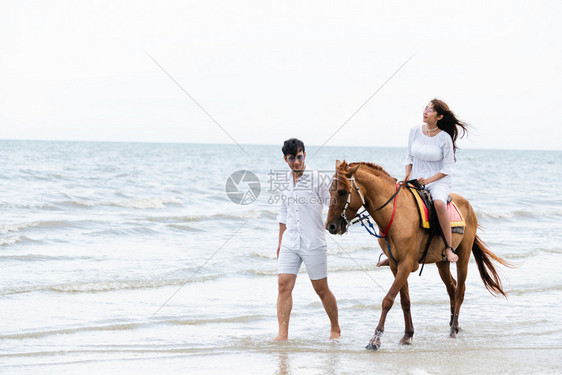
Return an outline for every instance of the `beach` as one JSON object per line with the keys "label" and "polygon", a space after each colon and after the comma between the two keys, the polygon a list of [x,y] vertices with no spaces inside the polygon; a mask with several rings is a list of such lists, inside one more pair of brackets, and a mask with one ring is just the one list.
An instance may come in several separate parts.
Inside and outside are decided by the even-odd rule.
{"label": "beach", "polygon": [[[381,349],[375,353],[364,349],[375,328],[381,311],[381,303],[393,280],[390,269],[374,267],[382,250],[362,227],[355,226],[344,236],[327,235],[329,284],[338,302],[342,338],[336,342],[328,340],[329,322],[303,267],[296,281],[288,342],[271,342],[276,333],[277,264],[275,254],[278,236],[276,191],[281,173],[287,169],[279,146],[86,142],[0,141],[3,188],[0,192],[0,265],[0,372],[12,374],[182,373],[197,374],[352,374],[372,372],[383,374],[557,374],[562,372],[561,266],[562,262],[562,198],[558,190],[562,175],[562,151],[483,150],[459,149],[453,190],[470,200],[479,218],[479,235],[495,254],[517,266],[513,269],[498,266],[509,298],[493,297],[484,287],[473,259],[469,265],[466,292],[459,319],[462,330],[456,339],[449,339],[449,301],[434,264],[426,265],[422,275],[411,273],[409,282],[415,332],[413,346],[398,345],[405,327],[398,297],[388,316]],[[376,162],[396,178],[403,178],[405,148],[307,147],[307,164],[330,178],[337,160]],[[260,181],[260,191],[255,201],[236,205],[224,191],[228,177],[238,170],[250,170]]]}

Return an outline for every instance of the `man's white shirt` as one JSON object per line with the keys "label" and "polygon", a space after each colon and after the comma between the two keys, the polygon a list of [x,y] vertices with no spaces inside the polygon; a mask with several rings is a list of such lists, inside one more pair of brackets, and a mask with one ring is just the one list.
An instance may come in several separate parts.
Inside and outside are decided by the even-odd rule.
{"label": "man's white shirt", "polygon": [[329,205],[330,199],[329,187],[328,182],[322,179],[318,171],[312,170],[307,167],[295,185],[293,182],[293,176],[291,171],[288,172],[288,185],[286,190],[280,192],[281,208],[277,219],[279,223],[284,223],[287,227],[282,238],[282,246],[292,249],[312,249],[326,246],[325,229],[322,215],[323,207]]}

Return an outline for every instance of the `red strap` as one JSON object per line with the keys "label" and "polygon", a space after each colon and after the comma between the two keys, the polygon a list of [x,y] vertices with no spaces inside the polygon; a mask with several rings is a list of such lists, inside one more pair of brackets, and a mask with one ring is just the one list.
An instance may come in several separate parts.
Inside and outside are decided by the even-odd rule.
{"label": "red strap", "polygon": [[[396,195],[394,199],[392,216],[388,225],[385,230],[381,232],[381,236],[384,237],[386,236],[393,222],[395,215],[396,211],[397,199],[398,195]],[[396,188],[397,191],[399,187],[399,186],[397,183]]]}

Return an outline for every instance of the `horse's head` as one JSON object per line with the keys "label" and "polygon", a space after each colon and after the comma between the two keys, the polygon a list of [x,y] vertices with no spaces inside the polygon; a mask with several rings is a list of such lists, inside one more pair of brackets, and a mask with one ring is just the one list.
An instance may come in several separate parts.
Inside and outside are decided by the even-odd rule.
{"label": "horse's head", "polygon": [[359,167],[359,165],[349,166],[345,161],[341,162],[337,159],[335,174],[330,188],[331,200],[330,206],[326,223],[326,229],[332,234],[342,234],[346,232],[348,223],[356,214],[359,209],[362,205],[362,200],[358,194],[352,192],[351,179]]}

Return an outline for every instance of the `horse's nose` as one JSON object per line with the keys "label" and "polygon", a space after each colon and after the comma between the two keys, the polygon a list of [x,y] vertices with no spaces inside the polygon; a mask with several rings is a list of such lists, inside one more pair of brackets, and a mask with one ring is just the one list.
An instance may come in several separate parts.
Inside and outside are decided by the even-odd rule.
{"label": "horse's nose", "polygon": [[332,222],[333,223],[329,223],[327,227],[328,231],[332,234],[336,234],[337,229],[337,225],[336,224]]}

